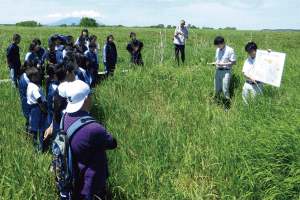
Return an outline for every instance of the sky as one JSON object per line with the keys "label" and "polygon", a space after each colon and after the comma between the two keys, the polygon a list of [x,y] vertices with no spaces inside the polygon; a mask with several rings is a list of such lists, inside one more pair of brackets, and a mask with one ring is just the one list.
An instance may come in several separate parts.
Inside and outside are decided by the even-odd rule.
{"label": "sky", "polygon": [[282,29],[300,29],[300,0],[151,0],[132,0],[130,1],[124,0],[29,0],[0,0],[0,24],[14,24],[23,21],[28,21],[33,20],[39,23],[44,24],[52,23],[68,17],[89,17],[108,25],[141,26],[148,26],[162,24],[175,26],[179,26],[181,20],[186,20],[186,25],[190,24],[200,28],[207,27],[216,29],[230,27],[234,27],[240,30]]}

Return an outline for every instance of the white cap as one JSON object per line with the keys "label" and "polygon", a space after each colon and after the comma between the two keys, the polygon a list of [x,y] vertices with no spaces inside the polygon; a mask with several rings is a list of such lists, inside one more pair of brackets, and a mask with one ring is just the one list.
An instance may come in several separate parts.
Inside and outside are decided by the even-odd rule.
{"label": "white cap", "polygon": [[66,112],[68,113],[72,113],[76,112],[81,109],[82,105],[83,105],[86,98],[88,96],[91,91],[90,87],[84,82],[80,80],[76,80],[74,81],[69,83],[67,88],[66,93],[68,101],[68,104],[66,108]]}
{"label": "white cap", "polygon": [[67,98],[66,92],[69,82],[65,82],[61,83],[58,87],[58,92],[61,97]]}

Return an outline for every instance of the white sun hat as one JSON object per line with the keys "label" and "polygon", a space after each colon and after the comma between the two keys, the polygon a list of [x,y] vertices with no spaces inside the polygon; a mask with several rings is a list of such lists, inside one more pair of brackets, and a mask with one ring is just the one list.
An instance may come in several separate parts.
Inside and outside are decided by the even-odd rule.
{"label": "white sun hat", "polygon": [[67,98],[66,92],[69,82],[65,82],[61,83],[58,87],[58,92],[61,97]]}
{"label": "white sun hat", "polygon": [[67,88],[66,93],[68,101],[68,104],[66,108],[66,112],[69,113],[73,113],[79,111],[82,106],[83,105],[86,98],[90,93],[92,91],[89,86],[84,82],[80,80],[76,80],[74,81],[69,83]]}

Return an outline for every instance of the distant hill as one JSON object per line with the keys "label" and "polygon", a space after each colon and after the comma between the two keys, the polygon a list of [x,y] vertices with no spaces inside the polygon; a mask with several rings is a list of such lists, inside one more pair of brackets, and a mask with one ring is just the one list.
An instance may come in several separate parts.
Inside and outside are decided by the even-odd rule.
{"label": "distant hill", "polygon": [[[48,24],[43,25],[46,26],[59,26],[63,24],[66,24],[68,26],[75,24],[73,25],[77,26],[79,25],[82,18],[76,17],[78,18],[72,17],[68,17],[70,18],[65,18],[55,22]],[[100,25],[106,25],[98,21],[95,21]]]}
{"label": "distant hill", "polygon": [[293,31],[300,31],[300,29],[261,29],[264,31],[288,31],[286,32]]}

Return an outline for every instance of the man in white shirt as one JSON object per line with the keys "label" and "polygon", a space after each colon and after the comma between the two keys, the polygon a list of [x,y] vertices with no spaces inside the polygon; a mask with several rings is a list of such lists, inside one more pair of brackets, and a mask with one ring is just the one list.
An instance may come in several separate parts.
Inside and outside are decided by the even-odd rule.
{"label": "man in white shirt", "polygon": [[184,27],[185,25],[185,21],[183,20],[181,20],[180,25],[180,27],[177,27],[175,30],[174,36],[175,52],[175,58],[178,62],[178,66],[179,64],[179,59],[178,54],[180,50],[181,53],[181,59],[184,64],[185,56],[185,38],[188,38],[188,30]]}
{"label": "man in white shirt", "polygon": [[[248,42],[246,46],[245,45],[245,50],[250,56],[251,57],[247,59],[244,64],[242,72],[244,77],[246,77],[246,82],[243,87],[243,89],[242,96],[245,103],[247,103],[246,98],[247,100],[248,95],[250,94],[253,99],[256,94],[262,94],[263,84],[262,82],[258,81],[253,78],[254,73],[255,59],[256,59],[257,45],[253,42]],[[267,50],[270,54],[271,50],[272,49],[268,49]]]}
{"label": "man in white shirt", "polygon": [[220,36],[219,36],[215,38],[214,43],[217,47],[215,59],[216,59],[216,62],[210,64],[218,66],[217,67],[215,74],[214,84],[215,90],[215,95],[216,101],[219,101],[220,97],[220,93],[222,90],[224,98],[224,103],[226,108],[226,112],[228,111],[230,104],[229,88],[230,84],[230,78],[232,66],[236,64],[236,59],[234,50],[230,47],[226,45],[225,46],[224,38]]}

